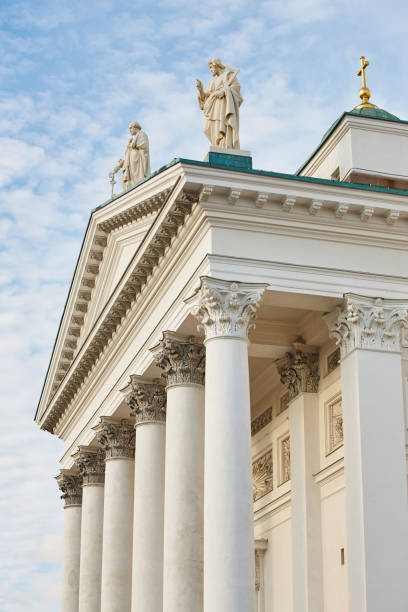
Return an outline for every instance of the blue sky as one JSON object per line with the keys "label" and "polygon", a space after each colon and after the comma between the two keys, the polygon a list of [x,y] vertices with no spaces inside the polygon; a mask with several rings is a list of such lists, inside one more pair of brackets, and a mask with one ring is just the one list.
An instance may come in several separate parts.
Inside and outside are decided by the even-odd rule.
{"label": "blue sky", "polygon": [[240,79],[244,101],[241,112],[241,148],[252,150],[254,167],[293,173],[315,147],[336,116],[358,104],[359,80],[356,75],[362,53],[369,57],[368,83],[373,93],[372,101],[403,119],[408,119],[408,100],[406,27],[408,11],[405,1],[297,0],[245,1],[241,0],[161,1],[57,1],[13,2],[0,0],[0,291],[0,364],[1,370],[0,487],[0,612],[54,612],[59,609],[60,572],[63,508],[52,476],[57,474],[63,443],[34,426],[33,417],[71,278],[90,210],[108,199],[110,188],[107,176],[125,149],[129,121],[138,120],[150,137],[152,170],[179,156],[202,160],[208,144],[202,132],[202,116],[196,104],[195,78],[209,82],[208,59],[215,55],[240,68]]}

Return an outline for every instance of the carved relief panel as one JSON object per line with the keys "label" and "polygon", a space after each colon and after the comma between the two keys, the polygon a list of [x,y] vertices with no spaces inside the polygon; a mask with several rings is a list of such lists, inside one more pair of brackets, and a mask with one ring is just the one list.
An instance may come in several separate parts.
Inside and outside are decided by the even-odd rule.
{"label": "carved relief panel", "polygon": [[253,500],[256,501],[268,493],[273,490],[273,468],[272,447],[267,452],[253,462]]}
{"label": "carved relief panel", "polygon": [[337,396],[328,401],[325,405],[326,436],[326,456],[343,445],[343,424],[342,401],[341,395],[337,395]]}
{"label": "carved relief panel", "polygon": [[280,439],[279,442],[279,486],[290,480],[291,475],[290,456],[290,438],[289,434]]}

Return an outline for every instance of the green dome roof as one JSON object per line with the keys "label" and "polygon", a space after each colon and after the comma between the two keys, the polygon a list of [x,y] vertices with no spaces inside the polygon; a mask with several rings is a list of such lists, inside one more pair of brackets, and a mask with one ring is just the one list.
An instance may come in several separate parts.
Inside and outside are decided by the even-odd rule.
{"label": "green dome roof", "polygon": [[382,119],[395,120],[400,121],[400,119],[394,115],[383,109],[376,107],[365,106],[367,107],[356,108],[352,109],[349,113],[355,115],[368,117],[378,119]]}

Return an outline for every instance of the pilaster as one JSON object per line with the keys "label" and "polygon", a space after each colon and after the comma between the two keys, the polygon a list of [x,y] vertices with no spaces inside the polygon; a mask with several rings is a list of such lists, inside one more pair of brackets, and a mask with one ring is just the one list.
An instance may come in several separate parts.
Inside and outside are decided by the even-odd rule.
{"label": "pilaster", "polygon": [[402,334],[408,323],[407,303],[400,300],[390,300],[347,294],[342,305],[324,318],[328,325],[330,336],[336,339],[341,349],[342,402],[343,414],[347,541],[345,553],[348,577],[349,612],[380,612],[386,609],[402,612],[407,609],[408,595],[408,533],[403,391],[401,352]]}
{"label": "pilaster", "polygon": [[293,598],[293,612],[323,612],[323,596],[322,585],[323,577],[321,527],[321,509],[320,492],[318,486],[314,481],[314,475],[319,469],[319,410],[317,393],[319,382],[319,353],[317,348],[297,341],[293,346],[293,351],[275,362],[282,382],[288,389],[289,395],[290,456],[291,474],[292,517]]}

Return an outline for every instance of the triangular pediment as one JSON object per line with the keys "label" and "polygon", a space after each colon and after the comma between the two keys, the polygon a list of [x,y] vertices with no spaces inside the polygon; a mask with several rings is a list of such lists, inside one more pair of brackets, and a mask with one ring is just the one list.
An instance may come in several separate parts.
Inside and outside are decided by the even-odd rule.
{"label": "triangular pediment", "polygon": [[173,168],[121,194],[100,207],[92,211],[70,288],[36,415],[37,421],[41,418],[50,402],[57,392],[71,366],[98,320],[100,315],[142,242],[158,213],[177,182],[177,176]]}

